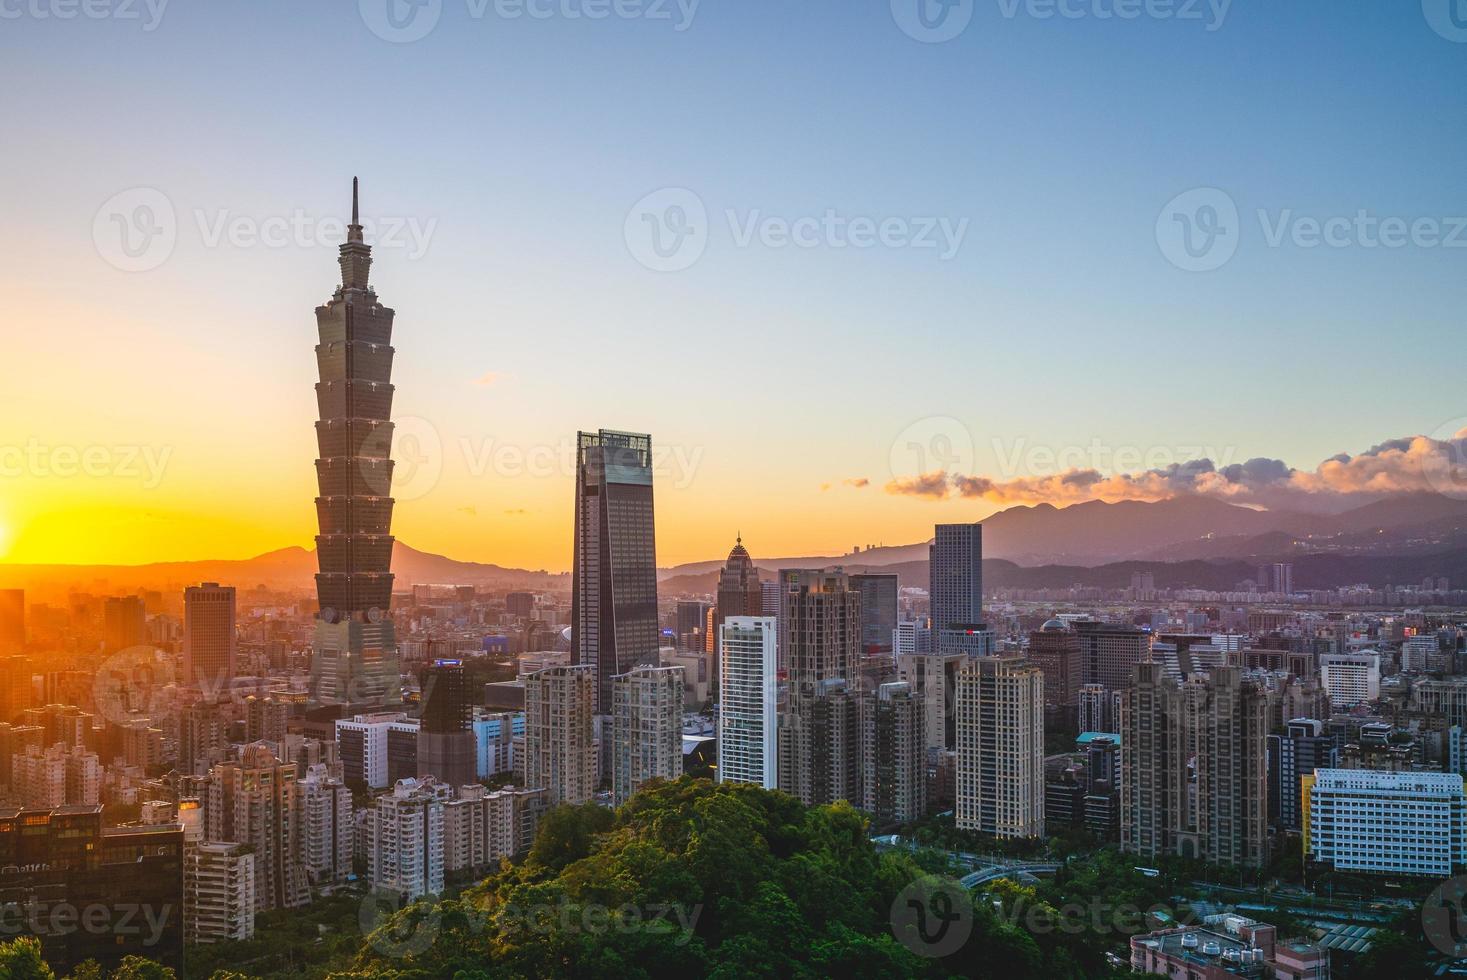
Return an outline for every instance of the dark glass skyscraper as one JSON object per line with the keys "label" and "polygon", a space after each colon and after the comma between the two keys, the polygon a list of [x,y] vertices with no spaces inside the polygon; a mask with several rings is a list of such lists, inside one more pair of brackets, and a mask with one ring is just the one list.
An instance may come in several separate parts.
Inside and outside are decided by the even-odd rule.
{"label": "dark glass skyscraper", "polygon": [[596,665],[596,712],[608,715],[611,707],[611,678],[625,673],[637,664],[658,664],[659,645],[651,448],[650,435],[601,430],[596,433],[578,433],[572,614],[572,650],[576,663]]}
{"label": "dark glass skyscraper", "polygon": [[316,578],[319,606],[312,670],[315,695],[325,701],[378,702],[398,699],[399,666],[393,626],[387,615],[392,589],[390,559],[394,540],[390,532],[392,460],[391,383],[393,310],[381,305],[368,280],[372,250],[363,242],[354,178],[352,216],[347,242],[340,246],[341,284],[329,302],[316,310],[320,342],[315,346],[320,380],[316,387],[320,420],[316,424],[319,455],[316,464],[320,497],[316,498],[320,534],[316,538],[319,568]]}
{"label": "dark glass skyscraper", "polygon": [[929,558],[931,625],[936,652],[982,655],[992,652],[991,636],[984,626],[982,580],[982,524],[943,524],[936,527]]}
{"label": "dark glass skyscraper", "polygon": [[463,661],[439,659],[423,672],[420,726],[417,743],[419,776],[433,776],[454,787],[476,782],[476,745],[471,727],[472,711]]}
{"label": "dark glass skyscraper", "polygon": [[898,618],[899,594],[899,577],[894,574],[857,574],[850,577],[851,586],[861,593],[861,637],[862,653],[869,657],[890,657],[893,652],[893,636]]}

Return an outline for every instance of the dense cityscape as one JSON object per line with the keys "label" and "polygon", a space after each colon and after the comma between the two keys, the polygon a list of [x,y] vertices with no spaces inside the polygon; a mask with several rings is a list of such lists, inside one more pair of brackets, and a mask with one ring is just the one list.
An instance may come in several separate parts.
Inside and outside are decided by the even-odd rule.
{"label": "dense cityscape", "polygon": [[[740,536],[703,591],[658,587],[652,435],[604,429],[578,434],[570,582],[543,589],[488,589],[457,582],[402,582],[393,571],[392,311],[377,299],[355,182],[337,289],[318,310],[316,594],[213,581],[117,594],[69,585],[62,601],[33,601],[22,588],[1,591],[0,892],[11,935],[6,976],[258,975],[416,976],[450,941],[415,920],[448,899],[484,910],[490,931],[514,932],[488,883],[592,860],[612,820],[630,820],[660,794],[751,788],[852,816],[868,855],[899,855],[916,874],[893,898],[885,928],[800,969],[837,972],[840,959],[881,953],[879,974],[984,973],[968,946],[976,918],[1045,907],[1035,933],[1056,928],[1042,890],[1094,863],[1171,891],[1153,906],[1076,908],[1092,946],[1051,964],[1078,974],[1311,978],[1422,974],[1459,953],[1456,920],[1467,862],[1467,614],[1445,576],[1406,585],[1316,589],[1287,560],[1265,563],[1226,593],[1158,586],[1155,570],[1134,570],[1125,589],[985,589],[983,523],[935,525],[923,574],[882,571],[858,546],[845,566],[761,568]],[[650,878],[637,889],[642,903],[601,909],[602,930],[691,939],[704,903],[680,904],[687,887]],[[287,916],[346,904],[358,910],[352,954],[272,943]],[[597,937],[587,906],[540,896],[549,927]],[[737,820],[709,801],[693,822],[715,838],[734,832]],[[584,950],[554,956],[568,975],[591,969]],[[1052,955],[1033,939],[1008,954]],[[727,939],[704,952],[704,967],[720,961]]]}
{"label": "dense cityscape", "polygon": [[249,0],[0,0],[0,215],[0,406],[0,980],[821,980],[1121,980],[1387,980],[1467,976],[1467,424],[1453,367],[1467,301],[1461,197],[1467,2],[1260,4],[1237,0],[803,0]]}

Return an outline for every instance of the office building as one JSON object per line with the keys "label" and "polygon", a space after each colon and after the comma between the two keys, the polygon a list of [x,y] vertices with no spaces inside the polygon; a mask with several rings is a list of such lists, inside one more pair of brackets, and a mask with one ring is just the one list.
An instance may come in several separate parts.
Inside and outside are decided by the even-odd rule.
{"label": "office building", "polygon": [[400,712],[378,712],[337,720],[334,724],[335,738],[339,747],[344,781],[353,788],[384,789],[394,785],[399,780],[416,774],[418,763],[417,739],[420,724]]}
{"label": "office building", "polygon": [[868,658],[882,658],[889,662],[894,653],[894,635],[898,625],[898,576],[894,574],[855,574],[850,577],[851,586],[861,596],[861,653]]}
{"label": "office building", "polygon": [[777,580],[761,581],[761,606],[759,616],[777,618],[779,612],[782,592],[781,583]]}
{"label": "office building", "polygon": [[1110,709],[1111,693],[1098,684],[1081,684],[1077,691],[1077,727],[1080,732],[1108,731],[1118,719],[1112,719]]}
{"label": "office building", "polygon": [[0,810],[0,867],[6,867],[0,900],[49,921],[53,912],[75,918],[77,909],[84,911],[92,928],[46,929],[38,935],[46,962],[60,976],[92,958],[106,971],[114,970],[129,954],[148,958],[181,972],[184,932],[184,830],[176,824],[141,827],[104,828],[101,805]]}
{"label": "office building", "polygon": [[1007,838],[1040,837],[1044,831],[1044,679],[1040,670],[1020,657],[996,656],[967,659],[957,675],[957,718],[956,827]]}
{"label": "office building", "polygon": [[707,651],[709,616],[714,607],[708,602],[693,600],[679,600],[675,608],[675,622],[676,644],[680,650],[688,650]]}
{"label": "office building", "polygon": [[23,589],[0,589],[0,658],[18,655],[24,651],[26,643],[25,594]]}
{"label": "office building", "polygon": [[610,714],[612,678],[640,664],[658,664],[660,640],[657,599],[651,438],[647,435],[602,430],[596,433],[579,432],[576,469],[575,529],[572,589],[572,662],[596,667],[595,701],[597,714]]}
{"label": "office building", "polygon": [[711,629],[707,632],[705,649],[715,654],[715,675],[717,671],[716,655],[718,630],[724,620],[731,616],[749,617],[761,615],[763,603],[763,583],[749,553],[743,545],[740,534],[719,575],[715,613]]}
{"label": "office building", "polygon": [[104,604],[104,640],[109,652],[115,652],[143,644],[147,639],[144,602],[140,596],[107,597]]}
{"label": "office building", "polygon": [[1121,841],[1123,850],[1144,856],[1177,855],[1218,864],[1261,866],[1267,857],[1267,773],[1268,693],[1235,667],[1218,668],[1177,681],[1169,676],[1160,662],[1138,664],[1135,681],[1122,699],[1122,812]]}
{"label": "office building", "polygon": [[1293,572],[1294,568],[1292,563],[1274,563],[1259,567],[1257,578],[1260,589],[1265,592],[1283,595],[1291,595],[1294,591]]}
{"label": "office building", "polygon": [[1304,827],[1304,852],[1313,860],[1342,871],[1449,877],[1457,867],[1467,863],[1467,806],[1463,793],[1463,777],[1456,773],[1414,772],[1388,772],[1347,769],[1320,769],[1301,779],[1307,820]]}
{"label": "office building", "polygon": [[1325,733],[1322,721],[1306,718],[1298,718],[1287,721],[1283,734],[1267,735],[1269,786],[1269,821],[1280,831],[1297,831],[1301,829],[1303,817],[1300,793],[1301,777],[1320,769],[1336,768],[1337,752],[1335,738]]}
{"label": "office building", "polygon": [[236,625],[236,593],[234,588],[210,582],[185,589],[184,658],[184,683],[211,699],[227,694],[235,673],[237,654]]}
{"label": "office building", "polygon": [[1150,651],[1150,634],[1132,625],[1106,623],[1087,620],[1076,620],[1071,623],[1081,643],[1081,684],[1098,684],[1107,691],[1121,691],[1130,686],[1135,665],[1147,659]]}
{"label": "office building", "polygon": [[924,622],[910,621],[899,621],[893,630],[892,645],[893,655],[900,656],[906,654],[925,654],[933,652],[931,628]]}
{"label": "office building", "polygon": [[1400,668],[1403,673],[1448,673],[1451,669],[1451,652],[1443,649],[1441,641],[1434,635],[1417,635],[1406,639],[1402,645],[1400,655]]}
{"label": "office building", "polygon": [[517,741],[522,742],[524,734],[524,716],[522,712],[477,713],[470,724],[475,740],[476,770],[477,779],[481,782],[516,771],[515,745]]}
{"label": "office building", "polygon": [[24,656],[15,655],[0,658],[0,722],[13,723],[21,712],[32,705],[33,698],[31,660]]}
{"label": "office building", "polygon": [[524,676],[525,700],[524,785],[548,790],[548,805],[585,803],[593,797],[598,781],[597,748],[593,721],[598,669],[594,663],[568,666],[548,667]]}
{"label": "office building", "polygon": [[1333,708],[1347,710],[1360,704],[1378,700],[1380,696],[1380,655],[1375,651],[1365,651],[1360,653],[1322,654],[1319,659],[1321,680]]}
{"label": "office building", "polygon": [[472,726],[472,703],[468,693],[464,666],[462,660],[438,659],[424,671],[422,682],[422,703],[417,743],[418,752],[416,774],[420,778],[430,776],[450,786],[460,786],[476,782],[478,777],[476,742]]}
{"label": "office building", "polygon": [[720,632],[720,694],[717,737],[718,757],[716,772],[718,781],[749,783],[768,789],[777,789],[778,704],[777,621],[774,617],[739,616],[725,619]]}
{"label": "office building", "polygon": [[673,780],[682,774],[683,671],[680,667],[641,666],[613,678],[612,743],[612,781],[614,802],[618,806],[630,799],[646,781],[653,779]]}
{"label": "office building", "polygon": [[940,653],[963,653],[973,656],[985,656],[993,653],[993,640],[986,627],[983,611],[982,570],[982,524],[942,524],[936,525],[934,540],[929,549],[930,602],[934,647]]}
{"label": "office building", "polygon": [[319,701],[358,704],[390,704],[399,700],[400,662],[390,608],[393,579],[390,568],[394,539],[391,532],[392,435],[391,411],[394,387],[391,382],[393,310],[381,304],[369,281],[372,248],[364,243],[354,178],[352,212],[347,239],[339,248],[341,283],[327,303],[316,308],[319,419],[317,423],[317,593],[319,609],[312,646],[312,692]]}

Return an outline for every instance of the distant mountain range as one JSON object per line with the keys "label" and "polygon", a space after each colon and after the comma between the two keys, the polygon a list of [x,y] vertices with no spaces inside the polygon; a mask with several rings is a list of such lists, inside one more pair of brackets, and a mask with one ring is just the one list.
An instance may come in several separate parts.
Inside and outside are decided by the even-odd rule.
{"label": "distant mountain range", "polygon": [[[1157,502],[1089,502],[1059,509],[1047,504],[1010,508],[984,520],[985,581],[998,587],[1126,586],[1133,570],[1152,570],[1158,585],[1226,589],[1253,575],[1257,564],[1287,559],[1296,565],[1295,580],[1301,588],[1324,588],[1367,582],[1374,584],[1418,582],[1427,575],[1443,576],[1460,585],[1467,582],[1467,502],[1430,493],[1390,498],[1333,515],[1257,510],[1203,497],[1185,496]],[[839,556],[754,559],[761,569],[839,565],[852,572],[881,571],[898,573],[905,585],[926,586],[928,544],[872,548]],[[712,591],[721,560],[680,565],[660,573],[664,593]]]}
{"label": "distant mountain range", "polygon": [[[1262,511],[1195,496],[1153,502],[1085,503],[1063,508],[1045,505],[1010,508],[984,520],[986,582],[1001,587],[1126,586],[1133,570],[1153,570],[1158,585],[1226,589],[1251,576],[1257,563],[1287,559],[1296,565],[1295,579],[1300,588],[1322,588],[1364,582],[1374,584],[1418,582],[1427,575],[1448,577],[1455,586],[1467,585],[1467,501],[1424,494],[1394,497],[1334,515]],[[141,589],[179,590],[202,581],[217,581],[246,589],[309,589],[317,569],[314,551],[293,546],[242,560],[210,560],[139,565],[0,565],[0,587],[24,587],[38,597],[75,590],[125,592]],[[569,576],[455,559],[419,551],[398,541],[391,562],[399,588],[418,583],[463,584],[495,589],[567,589]],[[882,547],[840,555],[757,558],[757,542],[750,542],[761,570],[840,565],[853,572],[881,570],[898,574],[906,586],[927,584],[927,543]],[[711,593],[724,557],[659,570],[660,588],[664,595]]]}
{"label": "distant mountain range", "polygon": [[[123,565],[0,564],[0,588],[25,588],[36,596],[63,595],[69,590],[127,592],[144,589],[176,591],[203,581],[215,581],[245,590],[262,586],[268,589],[289,590],[313,588],[317,567],[315,551],[291,546],[243,560],[215,560]],[[498,589],[544,589],[567,586],[567,575],[507,568],[492,564],[462,561],[413,549],[399,541],[394,544],[392,566],[399,588],[418,583],[473,585]]]}

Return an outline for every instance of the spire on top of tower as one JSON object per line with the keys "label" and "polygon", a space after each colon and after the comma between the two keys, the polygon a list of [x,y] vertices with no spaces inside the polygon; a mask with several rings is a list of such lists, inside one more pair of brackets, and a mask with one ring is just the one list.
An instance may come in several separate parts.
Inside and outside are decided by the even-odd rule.
{"label": "spire on top of tower", "polygon": [[362,229],[359,220],[358,185],[358,178],[353,176],[352,203],[352,218],[351,223],[348,227],[348,242],[363,242]]}

